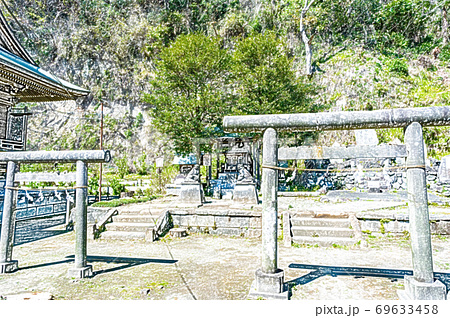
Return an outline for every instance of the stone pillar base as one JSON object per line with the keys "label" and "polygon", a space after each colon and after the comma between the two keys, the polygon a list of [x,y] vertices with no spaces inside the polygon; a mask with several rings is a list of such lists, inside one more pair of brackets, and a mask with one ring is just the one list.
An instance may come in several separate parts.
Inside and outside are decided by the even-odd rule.
{"label": "stone pillar base", "polygon": [[234,188],[233,195],[233,201],[239,203],[254,204],[258,204],[259,202],[257,191],[255,183],[237,183]]}
{"label": "stone pillar base", "polygon": [[202,185],[199,183],[183,183],[181,184],[179,202],[185,203],[189,203],[202,204],[205,202],[203,190]]}
{"label": "stone pillar base", "polygon": [[289,291],[285,288],[284,281],[284,271],[279,269],[278,269],[276,273],[270,274],[264,273],[259,269],[255,273],[256,277],[255,280],[252,284],[248,297],[251,298],[259,298],[285,300],[289,300]]}
{"label": "stone pillar base", "polygon": [[86,267],[80,268],[72,268],[68,270],[68,275],[69,277],[82,278],[87,278],[95,276],[93,274],[92,265],[87,265]]}
{"label": "stone pillar base", "polygon": [[2,263],[0,263],[0,274],[10,273],[14,272],[18,270],[18,262],[17,260],[13,260],[8,262]]}
{"label": "stone pillar base", "polygon": [[417,281],[413,276],[405,276],[404,279],[405,290],[398,291],[398,295],[401,300],[447,300],[446,286],[438,280],[432,283],[425,283]]}
{"label": "stone pillar base", "polygon": [[150,228],[146,230],[145,235],[145,242],[154,242],[156,238],[155,228],[154,230],[154,228]]}

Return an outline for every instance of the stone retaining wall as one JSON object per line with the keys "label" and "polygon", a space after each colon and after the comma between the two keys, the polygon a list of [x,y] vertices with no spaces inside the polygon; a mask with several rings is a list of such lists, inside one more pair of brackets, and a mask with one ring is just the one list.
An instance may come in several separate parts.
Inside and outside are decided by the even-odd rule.
{"label": "stone retaining wall", "polygon": [[[409,215],[385,216],[378,215],[376,216],[372,216],[368,215],[366,216],[356,215],[360,223],[362,231],[368,233],[382,233],[403,234],[409,231]],[[441,216],[437,218],[432,216],[430,219],[430,229],[432,234],[450,235],[450,216]]]}
{"label": "stone retaining wall", "polygon": [[[391,190],[406,190],[406,169],[404,169],[405,161],[401,158],[396,159],[360,159],[338,160],[308,160],[304,162],[308,169],[342,169],[345,171],[337,172],[303,172],[294,180],[294,184],[298,184],[301,188],[310,189],[321,188],[325,185],[328,190],[351,190],[375,192],[383,192]],[[430,164],[427,168],[427,184],[430,190],[446,196],[450,196],[450,183],[446,182],[440,182],[438,175],[438,171],[440,162],[430,158]],[[363,171],[346,171],[343,169],[352,170],[357,169],[361,167]],[[367,169],[380,169],[376,171],[371,171]]]}
{"label": "stone retaining wall", "polygon": [[226,210],[221,211],[211,210],[200,211],[178,210],[169,210],[175,227],[184,227],[191,233],[206,233],[218,235],[223,235],[245,237],[257,237],[261,236],[261,212],[249,212]]}

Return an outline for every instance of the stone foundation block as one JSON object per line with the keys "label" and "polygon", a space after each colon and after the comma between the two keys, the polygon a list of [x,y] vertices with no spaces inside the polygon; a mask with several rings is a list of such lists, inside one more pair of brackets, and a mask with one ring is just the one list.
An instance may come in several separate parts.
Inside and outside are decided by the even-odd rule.
{"label": "stone foundation block", "polygon": [[10,273],[14,272],[18,270],[18,262],[17,260],[13,260],[8,262],[2,263],[0,263],[0,274]]}
{"label": "stone foundation block", "polygon": [[155,229],[154,228],[150,228],[146,230],[145,235],[145,241],[148,242],[154,242],[156,237]]}
{"label": "stone foundation block", "polygon": [[267,299],[289,300],[289,293],[287,289],[284,284],[284,270],[279,269],[273,274],[264,273],[259,269],[255,273],[256,277],[255,280],[252,284],[249,295],[250,298],[256,298],[261,297]]}
{"label": "stone foundation block", "polygon": [[182,228],[173,228],[169,230],[169,233],[171,237],[177,237],[179,238],[187,236],[187,232],[186,229]]}
{"label": "stone foundation block", "polygon": [[80,268],[72,268],[68,270],[68,275],[69,277],[82,278],[87,278],[95,276],[93,274],[92,265],[87,265],[86,267]]}
{"label": "stone foundation block", "polygon": [[238,203],[249,204],[258,204],[259,201],[257,192],[256,185],[255,183],[237,183],[234,188],[233,197],[233,201]]}
{"label": "stone foundation block", "polygon": [[446,300],[447,298],[446,286],[438,280],[432,283],[425,283],[417,281],[413,276],[405,276],[404,279],[405,290],[397,292],[401,300]]}
{"label": "stone foundation block", "polygon": [[202,185],[199,183],[182,183],[181,185],[180,192],[179,201],[183,203],[189,203],[202,204],[205,202],[203,190]]}

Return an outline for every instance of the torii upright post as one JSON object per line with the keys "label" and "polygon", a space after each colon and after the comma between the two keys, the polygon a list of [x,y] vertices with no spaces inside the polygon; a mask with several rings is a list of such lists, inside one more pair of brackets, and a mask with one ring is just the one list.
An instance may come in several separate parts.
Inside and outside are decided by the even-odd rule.
{"label": "torii upright post", "polygon": [[278,253],[277,238],[278,216],[277,188],[278,190],[278,171],[275,169],[278,164],[278,158],[277,154],[278,150],[277,133],[274,129],[269,128],[264,132],[263,141],[263,158],[262,187],[261,185],[263,210],[262,215],[262,251],[261,268],[256,271],[256,278],[249,295],[254,297],[261,296],[271,298],[288,299],[288,292],[284,287],[284,270],[278,269],[277,262]]}
{"label": "torii upright post", "polygon": [[88,182],[87,165],[84,161],[77,161],[76,199],[75,231],[76,235],[75,257],[74,268],[69,269],[68,275],[78,278],[93,277],[92,265],[87,265],[86,259],[87,261],[87,186]]}
{"label": "torii upright post", "polygon": [[15,196],[16,192],[14,188],[14,180],[16,165],[12,160],[7,163],[7,172],[5,186],[5,193],[2,220],[0,244],[0,274],[15,272],[18,268],[18,261],[12,259],[12,252],[14,240],[15,220]]}
{"label": "torii upright post", "polygon": [[410,231],[413,271],[413,276],[405,276],[405,291],[399,291],[399,296],[404,299],[431,300],[439,300],[446,299],[446,288],[444,284],[438,280],[434,280],[431,239],[430,230],[426,178],[425,155],[422,127],[419,123],[415,122],[406,127],[405,134],[405,143],[407,150],[407,187]]}

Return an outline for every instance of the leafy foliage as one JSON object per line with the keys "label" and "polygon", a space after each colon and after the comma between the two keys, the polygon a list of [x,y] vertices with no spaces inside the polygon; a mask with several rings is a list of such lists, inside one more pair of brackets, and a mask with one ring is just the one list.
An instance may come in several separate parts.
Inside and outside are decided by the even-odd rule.
{"label": "leafy foliage", "polygon": [[185,153],[192,151],[194,138],[207,138],[213,135],[220,126],[223,116],[230,112],[230,101],[229,96],[231,92],[229,88],[230,82],[229,72],[230,60],[228,53],[220,47],[220,39],[208,37],[200,33],[195,33],[190,35],[180,35],[174,43],[161,51],[160,58],[156,63],[156,70],[154,78],[151,82],[152,92],[145,95],[144,100],[154,106],[151,110],[154,125],[171,138],[176,152]]}
{"label": "leafy foliage", "polygon": [[267,31],[263,34],[255,34],[237,42],[235,51],[233,55],[233,70],[236,81],[237,102],[234,109],[236,113],[245,114],[260,114],[283,113],[308,112],[312,111],[311,104],[310,95],[313,91],[312,86],[307,83],[307,79],[297,77],[293,67],[293,60],[289,55],[289,51],[285,43],[272,32]]}
{"label": "leafy foliage", "polygon": [[[125,148],[136,147],[140,132],[146,128],[141,116],[135,118],[125,111],[129,105],[138,105],[143,115],[151,106],[154,126],[171,138],[175,149],[180,152],[192,151],[192,138],[213,136],[220,132],[221,118],[227,114],[251,114],[298,111],[319,111],[316,105],[331,106],[333,110],[369,110],[383,108],[433,106],[448,104],[448,68],[450,61],[450,50],[443,37],[448,32],[448,0],[429,1],[425,0],[316,0],[304,20],[313,51],[314,75],[310,78],[301,77],[305,57],[299,29],[299,19],[304,1],[296,0],[269,1],[205,0],[148,1],[142,0],[16,0],[10,8],[18,20],[19,24],[3,9],[3,12],[21,41],[42,66],[74,83],[91,89],[94,98],[83,102],[82,108],[95,108],[100,100],[108,101],[117,108],[123,107],[123,118],[106,118],[105,147],[113,147],[115,164],[124,166],[120,175],[136,169],[140,151],[130,154]],[[98,117],[83,114],[77,127],[41,147],[49,149],[98,149]],[[445,143],[444,132],[429,133],[429,142]],[[192,41],[198,37],[198,51],[183,42]],[[171,59],[185,66],[178,68],[163,61]],[[147,97],[142,101],[142,92],[148,92]],[[437,153],[445,153],[444,145]],[[150,159],[155,154],[146,151]],[[185,49],[191,56],[181,54]],[[174,116],[178,111],[185,116]],[[209,72],[198,71],[205,67]]]}

